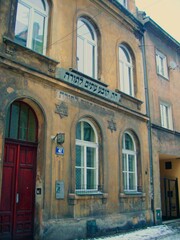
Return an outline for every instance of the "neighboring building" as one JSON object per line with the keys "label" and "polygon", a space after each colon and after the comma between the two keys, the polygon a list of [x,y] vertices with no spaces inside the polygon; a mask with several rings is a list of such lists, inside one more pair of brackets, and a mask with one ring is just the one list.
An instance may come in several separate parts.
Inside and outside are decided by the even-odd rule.
{"label": "neighboring building", "polygon": [[[135,16],[136,10],[134,0],[119,1],[111,0],[35,0],[8,0],[0,2],[0,138],[0,190],[1,194],[0,215],[0,239],[7,239],[73,239],[89,237],[153,224],[153,189],[150,183],[152,179],[152,167],[150,147],[149,122],[145,92],[142,48],[143,42],[144,26]],[[157,201],[155,206],[159,207],[161,203]],[[166,111],[162,104],[162,112]],[[162,103],[168,102],[162,98]],[[160,47],[156,50],[161,51]]]}
{"label": "neighboring building", "polygon": [[161,220],[161,215],[163,220],[172,219],[180,217],[179,209],[180,199],[180,184],[178,183],[180,180],[180,124],[179,120],[180,114],[180,102],[178,96],[180,85],[180,44],[159,26],[150,18],[141,13],[141,18],[143,18],[143,22],[146,30],[144,35],[145,39],[144,45],[145,47],[146,57],[147,77],[149,96],[149,110],[151,121],[152,156],[153,162],[153,174],[154,196],[154,209],[156,209],[156,215],[159,214],[159,220]]}

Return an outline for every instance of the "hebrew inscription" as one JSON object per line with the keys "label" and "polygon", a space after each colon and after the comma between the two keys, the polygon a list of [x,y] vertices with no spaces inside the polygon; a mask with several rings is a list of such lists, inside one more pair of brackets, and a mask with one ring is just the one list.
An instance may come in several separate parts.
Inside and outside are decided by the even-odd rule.
{"label": "hebrew inscription", "polygon": [[113,102],[119,103],[120,99],[120,94],[108,89],[102,85],[102,84],[87,78],[81,76],[75,73],[62,68],[60,69],[59,69],[56,75],[57,78],[66,82],[67,82],[72,85],[82,89],[90,93],[94,93],[93,94],[106,99]]}

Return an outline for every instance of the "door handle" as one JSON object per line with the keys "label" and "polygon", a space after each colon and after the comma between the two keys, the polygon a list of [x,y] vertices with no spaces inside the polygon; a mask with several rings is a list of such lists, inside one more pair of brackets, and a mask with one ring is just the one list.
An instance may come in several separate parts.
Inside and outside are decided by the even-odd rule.
{"label": "door handle", "polygon": [[16,193],[16,203],[19,203],[19,193]]}

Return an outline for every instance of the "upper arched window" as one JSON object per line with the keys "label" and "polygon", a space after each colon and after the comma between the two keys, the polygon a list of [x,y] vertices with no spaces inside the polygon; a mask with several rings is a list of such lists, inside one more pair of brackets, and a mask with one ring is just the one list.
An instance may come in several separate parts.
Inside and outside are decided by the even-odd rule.
{"label": "upper arched window", "polygon": [[95,30],[91,23],[86,19],[84,18],[79,18],[77,24],[77,65],[78,71],[79,71],[93,78],[97,78],[97,38]]}
{"label": "upper arched window", "polygon": [[96,130],[94,126],[89,120],[83,119],[79,121],[76,127],[76,167],[75,165],[76,171],[76,192],[82,192],[97,191],[98,189],[99,182],[98,181],[98,168],[99,164],[98,157],[98,139]]}
{"label": "upper arched window", "polygon": [[137,162],[136,149],[136,145],[133,137],[129,132],[125,132],[123,135],[123,139],[122,144],[123,148],[122,149],[122,157],[123,163],[122,161],[123,177],[123,187],[124,191],[136,191],[138,190],[137,181]]}
{"label": "upper arched window", "polygon": [[126,46],[122,45],[120,45],[119,50],[119,62],[120,80],[120,85],[121,91],[129,95],[134,96],[134,89],[133,72],[133,66],[132,57],[129,51]]}
{"label": "upper arched window", "polygon": [[49,8],[47,3],[46,0],[18,0],[17,14],[16,18],[15,33],[15,41],[22,45],[32,49],[33,50],[44,55],[46,51],[47,35],[48,16]]}
{"label": "upper arched window", "polygon": [[126,9],[127,7],[127,0],[117,0],[118,2],[122,4]]}
{"label": "upper arched window", "polygon": [[32,142],[36,142],[37,140],[37,119],[34,112],[31,108],[30,106],[25,103],[19,101],[15,101],[17,102],[12,103],[8,111],[6,119],[6,132],[5,134],[6,138],[14,139],[19,140]]}

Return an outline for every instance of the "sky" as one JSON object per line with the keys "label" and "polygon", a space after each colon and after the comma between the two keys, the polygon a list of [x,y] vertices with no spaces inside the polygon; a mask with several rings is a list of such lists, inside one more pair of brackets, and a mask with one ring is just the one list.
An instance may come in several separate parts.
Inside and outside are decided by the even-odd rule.
{"label": "sky", "polygon": [[180,42],[180,0],[135,0],[138,9],[146,12],[146,16],[150,16],[155,22],[169,34],[179,42]]}

